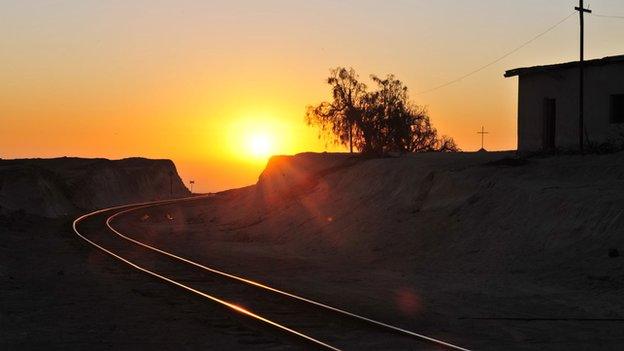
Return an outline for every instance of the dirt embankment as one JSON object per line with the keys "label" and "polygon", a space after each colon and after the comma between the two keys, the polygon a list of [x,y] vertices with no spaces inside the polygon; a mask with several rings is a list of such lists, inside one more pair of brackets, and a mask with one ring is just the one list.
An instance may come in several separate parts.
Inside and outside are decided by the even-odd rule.
{"label": "dirt embankment", "polygon": [[153,160],[141,158],[131,158],[118,160],[72,158],[65,157],[52,159],[34,159],[0,160],[0,214],[19,210],[29,213],[49,217],[58,217],[86,210],[134,202],[186,196],[190,194],[182,182],[172,161],[168,160]]}
{"label": "dirt embankment", "polygon": [[309,247],[347,252],[369,260],[388,259],[399,257],[435,263],[432,269],[446,269],[498,271],[543,267],[548,268],[592,262],[597,265],[610,265],[609,252],[622,251],[624,247],[624,153],[599,156],[567,156],[516,161],[509,159],[512,154],[491,153],[487,154],[431,154],[379,159],[360,159],[342,155],[305,154],[289,157],[272,158],[255,187],[223,193],[224,201],[218,216],[229,233],[264,240],[300,244],[302,255]]}
{"label": "dirt embankment", "polygon": [[515,160],[512,153],[462,153],[454,154],[422,154],[392,158],[364,159],[342,154],[308,154],[272,158],[255,186],[224,192],[199,202],[138,211],[118,224],[139,239],[233,273],[237,273],[365,314],[479,349],[561,350],[612,349],[621,343],[621,324],[624,319],[624,273],[624,153],[595,156],[564,156]]}

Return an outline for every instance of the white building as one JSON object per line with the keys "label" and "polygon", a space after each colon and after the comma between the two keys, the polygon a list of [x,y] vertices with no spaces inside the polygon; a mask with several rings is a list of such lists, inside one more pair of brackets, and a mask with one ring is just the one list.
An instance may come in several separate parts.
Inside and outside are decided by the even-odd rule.
{"label": "white building", "polygon": [[[519,76],[518,105],[518,152],[529,152],[558,149],[567,150],[578,150],[579,144],[579,61],[559,64],[514,69],[506,72],[505,77]],[[617,141],[624,136],[624,55],[586,61],[584,77],[585,86],[584,111],[585,142],[595,144]]]}

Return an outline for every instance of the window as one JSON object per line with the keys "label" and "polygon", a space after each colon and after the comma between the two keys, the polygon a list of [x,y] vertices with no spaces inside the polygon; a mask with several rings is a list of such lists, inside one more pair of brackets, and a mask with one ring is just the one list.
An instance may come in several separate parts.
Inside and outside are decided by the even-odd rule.
{"label": "window", "polygon": [[615,95],[611,95],[611,113],[610,122],[616,124],[624,123],[624,94],[617,94]]}

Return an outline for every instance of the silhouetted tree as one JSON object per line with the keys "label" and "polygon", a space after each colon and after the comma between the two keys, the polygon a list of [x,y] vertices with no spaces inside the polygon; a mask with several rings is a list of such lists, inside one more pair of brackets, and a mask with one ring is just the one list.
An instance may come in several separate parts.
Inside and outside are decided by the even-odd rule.
{"label": "silhouetted tree", "polygon": [[371,79],[378,86],[376,91],[366,92],[366,86],[358,81],[358,77],[352,69],[340,68],[332,69],[328,82],[332,88],[333,102],[323,102],[317,106],[308,106],[305,119],[309,125],[320,125],[320,135],[328,134],[334,137],[336,142],[349,146],[351,153],[354,146],[363,153],[380,154],[391,152],[428,152],[435,151],[450,152],[459,150],[453,139],[445,136],[439,138],[436,129],[432,127],[427,110],[410,102],[407,88],[401,81],[390,75],[383,79],[373,75]]}
{"label": "silhouetted tree", "polygon": [[331,87],[333,100],[330,102],[323,102],[317,106],[308,106],[306,113],[306,121],[310,124],[316,124],[320,126],[322,133],[331,132],[332,135],[336,137],[338,142],[349,145],[350,152],[353,152],[354,134],[355,127],[361,119],[362,109],[362,100],[366,93],[366,86],[358,81],[358,77],[354,70],[340,67],[332,70],[327,82]]}

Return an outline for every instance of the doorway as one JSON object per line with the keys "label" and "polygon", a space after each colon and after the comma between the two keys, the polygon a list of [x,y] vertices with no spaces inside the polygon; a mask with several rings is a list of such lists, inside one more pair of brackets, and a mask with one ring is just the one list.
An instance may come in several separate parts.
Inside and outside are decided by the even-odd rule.
{"label": "doorway", "polygon": [[555,149],[556,125],[556,99],[546,98],[544,100],[543,129],[543,135],[542,137],[543,149],[551,151]]}

